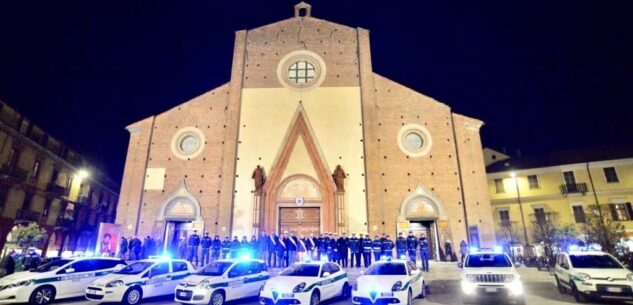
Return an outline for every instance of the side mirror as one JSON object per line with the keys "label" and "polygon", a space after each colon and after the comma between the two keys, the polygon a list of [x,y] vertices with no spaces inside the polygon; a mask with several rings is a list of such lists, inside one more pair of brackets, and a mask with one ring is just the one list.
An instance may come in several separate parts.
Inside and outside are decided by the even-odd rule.
{"label": "side mirror", "polygon": [[462,262],[458,262],[457,265],[458,268],[463,268],[463,263]]}
{"label": "side mirror", "polygon": [[328,272],[324,272],[321,277],[325,278],[326,277],[330,276],[331,274]]}
{"label": "side mirror", "polygon": [[70,273],[74,273],[75,271],[75,269],[71,267],[65,269],[65,273],[69,274]]}

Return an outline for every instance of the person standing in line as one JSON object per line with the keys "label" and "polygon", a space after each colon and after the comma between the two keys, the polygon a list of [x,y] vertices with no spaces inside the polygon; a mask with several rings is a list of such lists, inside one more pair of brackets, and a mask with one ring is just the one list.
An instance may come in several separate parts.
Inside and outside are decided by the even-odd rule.
{"label": "person standing in line", "polygon": [[136,260],[138,260],[142,259],[141,254],[142,247],[142,243],[140,239],[139,238],[135,236],[133,242],[133,249]]}
{"label": "person standing in line", "polygon": [[268,265],[266,266],[271,267],[276,267],[277,265],[277,257],[276,253],[277,243],[277,239],[278,239],[275,232],[271,232],[271,233],[267,239],[268,260],[267,261]]}
{"label": "person standing in line", "polygon": [[187,244],[185,238],[181,237],[179,240],[178,248],[179,254],[179,258],[187,260],[188,258],[188,249]]}
{"label": "person standing in line", "polygon": [[452,244],[451,244],[450,240],[446,240],[444,247],[445,248],[446,260],[447,262],[453,261],[453,256],[454,256]]}
{"label": "person standing in line", "polygon": [[296,262],[297,248],[298,250],[297,239],[293,232],[288,236],[287,232],[286,234],[288,237],[288,239],[286,243],[287,247],[288,257],[288,263],[287,261],[288,267]]}
{"label": "person standing in line", "polygon": [[350,259],[349,264],[351,268],[355,268],[353,267],[359,268],[360,266],[361,248],[361,243],[359,239],[357,238],[355,233],[352,233],[352,235],[348,243],[350,251]]}
{"label": "person standing in line", "polygon": [[309,236],[306,240],[305,243],[306,247],[307,255],[310,259],[315,259],[314,256],[315,249],[317,248],[315,240],[313,232],[312,234],[311,232]]}
{"label": "person standing in line", "polygon": [[380,260],[382,255],[382,242],[380,238],[376,235],[372,243],[372,247],[374,256],[374,261],[376,261],[376,262]]}
{"label": "person standing in line", "polygon": [[468,245],[463,239],[460,243],[460,252],[461,256],[460,260],[463,264],[464,262],[465,257],[468,253]]}
{"label": "person standing in line", "polygon": [[237,236],[234,236],[232,241],[231,242],[230,258],[232,259],[237,258],[240,247],[240,241],[239,241]]}
{"label": "person standing in line", "polygon": [[401,231],[397,237],[395,245],[396,247],[397,259],[403,259],[406,257],[407,249],[407,244],[406,240],[403,235]]}
{"label": "person standing in line", "polygon": [[287,255],[287,250],[285,241],[286,237],[285,234],[281,234],[283,235],[281,236],[276,239],[277,245],[277,258],[279,267],[287,267],[287,263],[286,259]]}
{"label": "person standing in line", "polygon": [[132,261],[137,259],[134,256],[134,237],[130,236],[128,240],[128,260]]}
{"label": "person standing in line", "polygon": [[267,263],[267,266],[271,266],[269,262],[267,262],[268,257],[268,244],[269,240],[268,236],[265,231],[262,230],[260,234],[259,238],[257,241],[257,258],[261,260],[266,264]]}
{"label": "person standing in line", "polygon": [[222,259],[226,259],[229,258],[232,246],[232,243],[229,236],[225,236],[225,237],[221,244],[222,258]]}
{"label": "person standing in line", "polygon": [[409,260],[410,260],[415,264],[416,262],[418,239],[414,236],[413,231],[410,230],[407,239],[407,248]]}
{"label": "person standing in line", "polygon": [[387,259],[392,259],[393,257],[393,250],[395,246],[394,242],[391,240],[389,235],[386,235],[385,241],[383,241],[382,246],[383,255],[387,257]]}
{"label": "person standing in line", "polygon": [[126,238],[122,235],[119,242],[119,258],[123,259],[124,261],[126,258],[126,254],[128,250],[128,242]]}
{"label": "person standing in line", "polygon": [[219,259],[222,247],[222,243],[220,239],[219,235],[215,235],[213,240],[212,243],[212,261],[215,261]]}
{"label": "person standing in line", "polygon": [[366,269],[367,268],[371,265],[372,247],[372,241],[369,234],[366,234],[361,243],[362,247],[363,265]]}
{"label": "person standing in line", "polygon": [[249,248],[252,258],[257,258],[258,256],[258,251],[259,245],[257,237],[254,235],[252,235],[251,238]]}
{"label": "person standing in line", "polygon": [[338,239],[338,234],[334,233],[335,234],[331,234],[330,241],[329,249],[331,249],[331,262],[338,262],[339,258]]}
{"label": "person standing in line", "polygon": [[14,256],[15,254],[15,250],[11,249],[6,255],[3,259],[2,265],[5,270],[5,276],[12,275],[15,271],[15,260]]}
{"label": "person standing in line", "polygon": [[426,236],[422,233],[420,238],[419,241],[419,245],[420,253],[422,264],[422,271],[428,272],[429,270],[429,244],[426,238]]}
{"label": "person standing in line", "polygon": [[[197,230],[194,230],[192,235],[189,238],[188,246],[189,252],[189,257],[188,259],[191,264],[195,266],[198,265],[199,259],[198,254],[198,250],[200,243],[200,237],[197,232]],[[195,264],[194,262],[195,259]]]}
{"label": "person standing in line", "polygon": [[329,240],[327,239],[327,235],[322,233],[318,241],[319,246],[318,247],[318,260],[323,260],[325,256],[329,261],[328,250],[328,248]]}
{"label": "person standing in line", "polygon": [[301,234],[299,238],[297,240],[297,252],[299,257],[299,261],[301,262],[305,261],[306,258],[307,248],[306,242],[307,240],[303,234]]}
{"label": "person standing in line", "polygon": [[338,241],[339,259],[339,264],[344,268],[348,268],[349,246],[349,239],[344,231]]}
{"label": "person standing in line", "polygon": [[210,237],[208,232],[205,232],[203,239],[202,237],[201,246],[201,256],[202,266],[206,266],[209,263],[210,259],[210,250],[212,246],[213,241]]}

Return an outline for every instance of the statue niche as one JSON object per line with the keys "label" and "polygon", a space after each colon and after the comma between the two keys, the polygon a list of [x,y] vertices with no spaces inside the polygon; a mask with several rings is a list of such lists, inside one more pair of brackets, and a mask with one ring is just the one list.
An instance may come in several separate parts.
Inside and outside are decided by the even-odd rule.
{"label": "statue niche", "polygon": [[337,165],[336,169],[335,170],[332,175],[334,181],[337,188],[337,192],[345,192],[344,185],[344,181],[346,177],[346,174],[340,165]]}
{"label": "statue niche", "polygon": [[252,174],[252,178],[254,181],[255,191],[256,193],[260,193],[262,192],[262,188],[265,182],[265,174],[263,168],[259,165],[257,165],[257,166],[253,173]]}

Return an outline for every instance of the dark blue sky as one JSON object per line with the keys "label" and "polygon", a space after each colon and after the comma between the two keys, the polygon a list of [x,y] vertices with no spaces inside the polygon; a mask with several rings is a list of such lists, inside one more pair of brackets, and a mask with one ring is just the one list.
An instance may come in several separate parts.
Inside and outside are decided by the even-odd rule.
{"label": "dark blue sky", "polygon": [[[484,146],[522,150],[524,154],[545,154],[552,151],[616,146],[633,143],[632,111],[633,69],[633,42],[632,1],[332,1],[313,0],[313,16],[347,25],[371,29],[373,65],[376,72],[447,104],[456,112],[485,120],[482,134]],[[234,31],[251,28],[292,17],[294,1],[127,1],[3,1],[0,5],[0,98],[18,109],[50,133],[78,150],[118,181],[121,177],[128,141],[125,125],[165,110],[229,81]]]}

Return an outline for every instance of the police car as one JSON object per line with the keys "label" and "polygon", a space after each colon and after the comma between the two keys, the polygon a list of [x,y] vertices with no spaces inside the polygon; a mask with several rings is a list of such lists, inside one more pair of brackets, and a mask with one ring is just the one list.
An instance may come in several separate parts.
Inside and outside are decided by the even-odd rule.
{"label": "police car", "polygon": [[353,286],[352,293],[352,302],[355,304],[412,304],[412,299],[416,297],[425,298],[425,281],[421,271],[410,260],[383,260],[374,263],[357,279],[357,283]]}
{"label": "police car", "polygon": [[510,301],[520,304],[525,304],[523,285],[519,275],[515,267],[508,256],[499,250],[495,251],[489,251],[485,250],[479,251],[471,251],[466,257],[463,264],[459,263],[458,265],[463,268],[461,285],[463,293],[463,300],[464,304],[474,303],[479,299],[493,299],[505,301]]}
{"label": "police car", "polygon": [[91,283],[85,290],[85,297],[89,300],[103,302],[114,302],[128,304],[138,304],[145,298],[173,294],[176,286],[180,280],[196,271],[188,261],[178,259],[158,258],[151,258],[137,261],[122,269],[114,272]]}
{"label": "police car", "polygon": [[207,304],[220,305],[228,301],[258,296],[260,289],[269,278],[266,266],[264,262],[260,260],[250,259],[221,259],[213,262],[207,265],[197,273],[186,278],[179,283],[175,291],[175,301],[188,304]]}
{"label": "police car", "polygon": [[317,305],[322,301],[339,297],[346,300],[350,295],[350,287],[347,273],[336,263],[316,261],[308,261],[296,263],[285,269],[277,276],[267,281],[260,291],[260,304],[268,305],[279,304],[304,304]]}
{"label": "police car", "polygon": [[0,279],[0,304],[28,303],[42,305],[50,303],[57,299],[83,296],[85,287],[92,281],[108,274],[117,269],[125,266],[125,262],[118,258],[84,257],[82,258],[60,258],[44,264],[33,270],[15,273]]}
{"label": "police car", "polygon": [[571,293],[579,303],[596,298],[633,299],[633,273],[624,267],[619,261],[609,254],[604,252],[594,251],[583,252],[579,251],[558,253],[555,270],[555,278],[559,291],[564,294]]}

